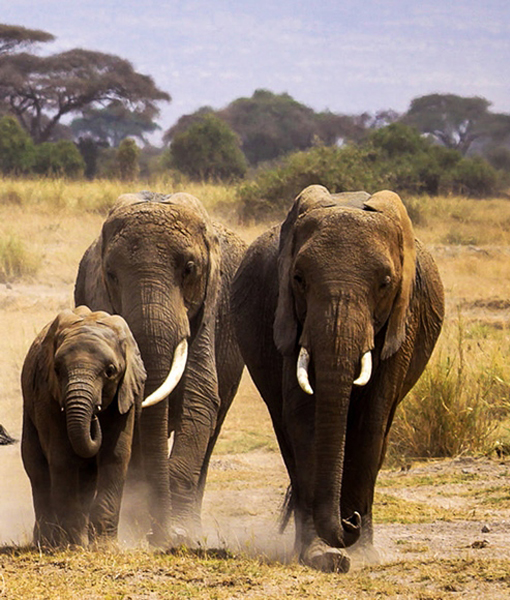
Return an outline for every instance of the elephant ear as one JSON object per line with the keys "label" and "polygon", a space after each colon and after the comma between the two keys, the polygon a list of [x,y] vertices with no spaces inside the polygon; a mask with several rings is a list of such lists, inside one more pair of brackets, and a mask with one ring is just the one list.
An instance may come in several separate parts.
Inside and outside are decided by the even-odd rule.
{"label": "elephant ear", "polygon": [[405,207],[399,196],[395,193],[390,191],[381,191],[371,196],[365,203],[366,207],[389,216],[399,226],[401,233],[401,251],[402,269],[401,284],[396,296],[388,322],[385,340],[381,355],[382,359],[389,358],[399,349],[405,339],[406,331],[406,324],[409,307],[413,291],[416,272],[416,252],[415,239],[412,224]]}
{"label": "elephant ear", "polygon": [[133,405],[140,409],[143,400],[146,372],[138,346],[131,331],[126,322],[123,318],[117,315],[111,316],[107,315],[101,322],[113,329],[119,337],[125,360],[126,365],[124,375],[119,385],[117,393],[118,406],[120,414],[126,414]]}
{"label": "elephant ear", "polygon": [[313,185],[304,189],[296,198],[281,227],[278,261],[278,276],[279,284],[278,299],[273,330],[274,342],[279,352],[284,355],[290,355],[294,351],[297,341],[298,324],[291,283],[294,246],[294,231],[299,219],[314,209],[335,206],[335,202],[326,188],[319,185]]}
{"label": "elephant ear", "polygon": [[74,290],[74,296],[75,306],[84,305],[89,307],[95,311],[103,310],[112,313],[113,309],[110,301],[105,282],[102,264],[102,248],[103,244],[101,235],[87,249],[80,262]]}

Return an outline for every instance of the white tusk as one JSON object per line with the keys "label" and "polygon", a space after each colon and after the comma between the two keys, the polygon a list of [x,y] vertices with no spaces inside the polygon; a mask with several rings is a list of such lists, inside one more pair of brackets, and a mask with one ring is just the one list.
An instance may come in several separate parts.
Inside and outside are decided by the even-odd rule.
{"label": "white tusk", "polygon": [[309,381],[308,372],[308,366],[310,361],[310,357],[308,351],[303,347],[301,347],[297,363],[297,378],[300,386],[303,391],[311,396],[314,393]]}
{"label": "white tusk", "polygon": [[158,403],[168,396],[172,392],[179,382],[182,376],[186,366],[188,350],[188,344],[186,339],[183,339],[178,345],[175,350],[173,360],[170,371],[166,379],[160,387],[158,388],[143,401],[142,408],[146,408],[154,405]]}
{"label": "white tusk", "polygon": [[363,356],[361,360],[361,371],[359,377],[352,383],[358,386],[362,386],[366,385],[369,381],[371,377],[372,369],[372,360],[371,351],[367,351]]}

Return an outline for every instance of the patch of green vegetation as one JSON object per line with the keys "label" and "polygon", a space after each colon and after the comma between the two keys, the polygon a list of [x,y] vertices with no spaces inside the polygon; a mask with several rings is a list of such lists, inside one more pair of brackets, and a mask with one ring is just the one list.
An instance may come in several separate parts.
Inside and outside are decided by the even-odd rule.
{"label": "patch of green vegetation", "polygon": [[373,508],[374,518],[375,522],[382,523],[399,523],[403,524],[420,523],[428,523],[438,520],[451,521],[453,516],[452,511],[433,506],[429,503],[405,500],[390,494],[376,492]]}
{"label": "patch of green vegetation", "polygon": [[464,484],[468,482],[480,480],[480,476],[476,473],[443,473],[431,475],[417,475],[404,473],[396,477],[386,474],[382,472],[379,477],[377,483],[378,487],[404,488],[408,487],[441,486],[453,484]]}

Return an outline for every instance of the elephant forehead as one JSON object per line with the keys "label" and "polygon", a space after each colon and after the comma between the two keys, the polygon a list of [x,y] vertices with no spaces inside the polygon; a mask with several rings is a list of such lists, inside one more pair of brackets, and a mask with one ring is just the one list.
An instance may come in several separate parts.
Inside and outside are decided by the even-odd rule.
{"label": "elephant forehead", "polygon": [[118,336],[110,327],[94,321],[89,323],[78,323],[61,332],[57,339],[57,345],[62,348],[77,348],[85,351],[102,347],[106,342],[106,345],[113,348],[117,347],[120,341]]}
{"label": "elephant forehead", "polygon": [[354,245],[361,246],[365,244],[374,246],[380,243],[391,243],[398,239],[398,229],[394,226],[389,218],[379,213],[359,210],[359,209],[341,207],[343,208],[326,209],[318,211],[306,218],[300,223],[299,232],[303,239],[313,239],[314,244]]}
{"label": "elephant forehead", "polygon": [[194,238],[205,233],[206,225],[202,216],[185,206],[180,206],[145,203],[126,207],[111,217],[110,221],[105,224],[105,230],[114,234],[126,236],[139,235],[162,236],[166,237],[178,234],[185,237]]}

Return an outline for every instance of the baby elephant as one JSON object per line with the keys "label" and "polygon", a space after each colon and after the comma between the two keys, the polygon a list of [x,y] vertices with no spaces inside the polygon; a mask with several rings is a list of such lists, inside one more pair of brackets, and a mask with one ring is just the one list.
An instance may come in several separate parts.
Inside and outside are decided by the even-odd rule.
{"label": "baby elephant", "polygon": [[96,538],[116,540],[122,494],[131,452],[136,416],[140,409],[143,396],[146,374],[136,342],[123,318],[103,312],[92,312],[82,305],[74,310],[65,310],[43,329],[30,347],[22,369],[23,415],[22,448],[23,463],[31,482],[35,514],[34,544],[85,545]]}

